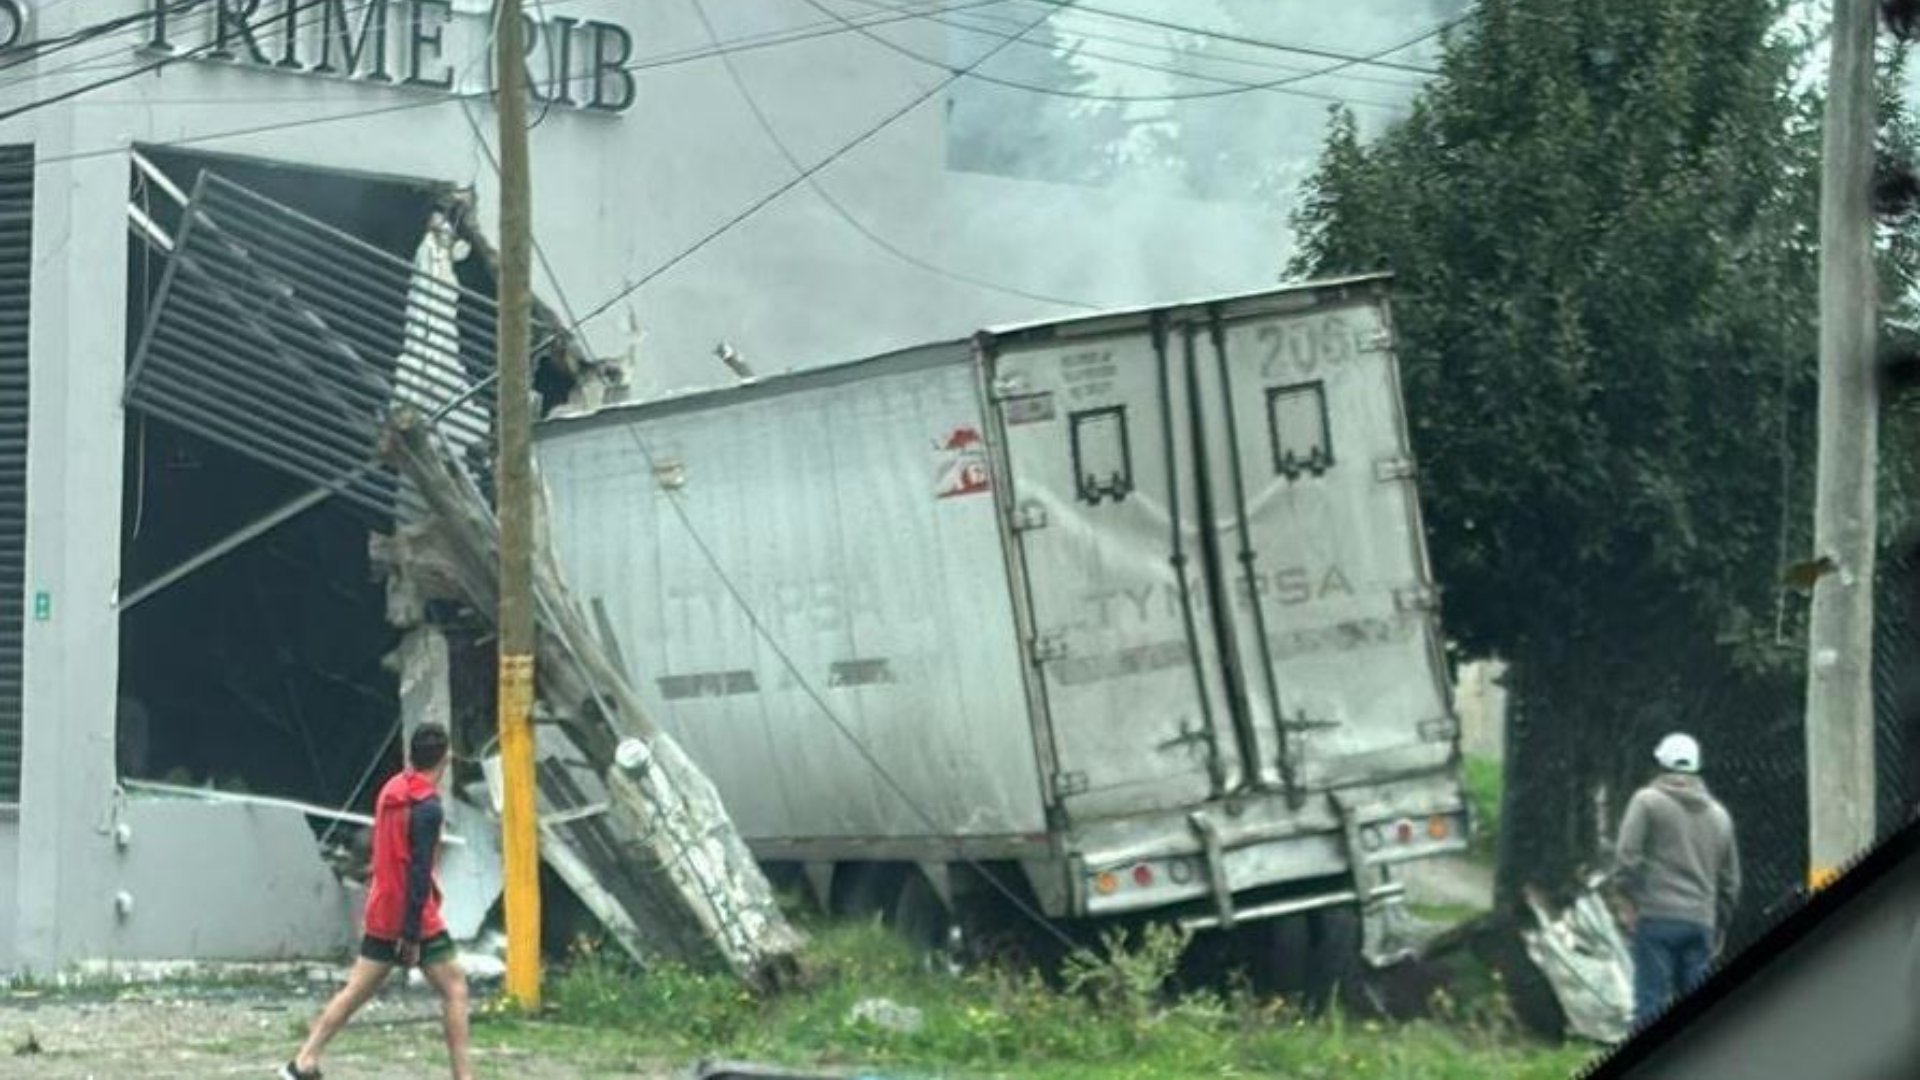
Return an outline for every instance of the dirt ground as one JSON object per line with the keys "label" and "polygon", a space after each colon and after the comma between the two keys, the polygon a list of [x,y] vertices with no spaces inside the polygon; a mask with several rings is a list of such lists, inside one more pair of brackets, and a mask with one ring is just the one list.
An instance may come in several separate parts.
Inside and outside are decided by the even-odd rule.
{"label": "dirt ground", "polygon": [[[288,1058],[302,1030],[332,987],[320,984],[306,990],[289,987],[196,990],[141,988],[114,995],[33,995],[0,990],[0,1077],[36,1080],[107,1080],[120,1077],[171,1078],[269,1077]],[[340,1080],[416,1080],[447,1075],[436,1001],[429,992],[393,989],[374,1002],[334,1044],[325,1063],[326,1076]],[[641,1078],[663,1080],[684,1073],[672,1068],[567,1055],[564,1050],[536,1056],[497,1045],[483,1026],[476,1033],[476,1072],[486,1080],[569,1080],[576,1078]]]}

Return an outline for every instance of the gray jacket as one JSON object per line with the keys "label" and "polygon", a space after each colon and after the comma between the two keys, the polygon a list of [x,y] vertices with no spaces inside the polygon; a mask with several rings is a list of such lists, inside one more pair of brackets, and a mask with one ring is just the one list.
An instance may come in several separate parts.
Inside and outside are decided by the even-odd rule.
{"label": "gray jacket", "polygon": [[1698,776],[1666,773],[1634,794],[1627,807],[1616,844],[1615,877],[1639,916],[1683,920],[1716,930],[1723,929],[1737,904],[1741,882],[1733,820]]}

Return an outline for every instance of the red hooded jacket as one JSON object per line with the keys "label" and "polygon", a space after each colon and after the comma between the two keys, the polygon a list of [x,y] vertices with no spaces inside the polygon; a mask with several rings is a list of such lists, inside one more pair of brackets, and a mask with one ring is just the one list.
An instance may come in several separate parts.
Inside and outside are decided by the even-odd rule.
{"label": "red hooded jacket", "polygon": [[440,912],[440,889],[432,876],[445,814],[434,782],[425,775],[408,768],[385,784],[378,795],[373,833],[372,880],[366,903],[365,934],[379,940],[422,942],[447,930]]}

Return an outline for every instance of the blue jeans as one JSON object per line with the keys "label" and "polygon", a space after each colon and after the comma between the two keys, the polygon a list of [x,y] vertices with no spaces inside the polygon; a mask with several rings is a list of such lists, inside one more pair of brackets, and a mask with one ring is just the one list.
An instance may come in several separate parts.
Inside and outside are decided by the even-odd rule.
{"label": "blue jeans", "polygon": [[1640,918],[1635,927],[1631,943],[1634,972],[1636,1025],[1645,1025],[1664,1011],[1674,999],[1691,991],[1704,980],[1711,961],[1713,947],[1711,928],[1701,924],[1669,918]]}

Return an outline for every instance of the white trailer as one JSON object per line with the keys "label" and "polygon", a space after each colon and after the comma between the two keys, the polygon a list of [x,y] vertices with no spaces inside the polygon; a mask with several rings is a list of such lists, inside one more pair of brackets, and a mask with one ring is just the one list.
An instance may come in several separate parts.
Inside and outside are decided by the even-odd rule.
{"label": "white trailer", "polygon": [[1468,825],[1457,772],[1457,738],[1407,435],[1385,277],[1367,277],[1014,328],[719,390],[619,406],[546,423],[538,438],[561,566],[582,602],[598,608],[644,701],[714,781],[759,858],[804,869],[822,898],[843,909],[885,909],[924,933],[998,879],[1054,920],[1159,914],[1199,929],[1254,927],[1292,960],[1304,950],[1385,957],[1384,916],[1401,897],[1392,865],[1465,847]]}

